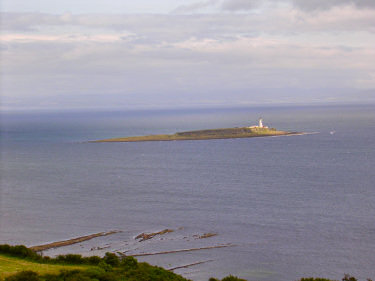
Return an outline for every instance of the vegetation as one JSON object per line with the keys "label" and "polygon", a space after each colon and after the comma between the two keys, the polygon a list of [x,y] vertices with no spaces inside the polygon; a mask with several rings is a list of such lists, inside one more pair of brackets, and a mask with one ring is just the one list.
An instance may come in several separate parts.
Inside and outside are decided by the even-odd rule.
{"label": "vegetation", "polygon": [[56,274],[46,274],[42,275],[33,271],[22,271],[10,276],[6,277],[4,281],[144,281],[148,280],[163,281],[183,281],[187,279],[161,268],[155,267],[145,263],[141,263],[133,268],[127,268],[126,270],[120,266],[116,268],[108,267],[105,268],[101,267],[93,268],[85,270],[63,270]]}
{"label": "vegetation", "polygon": [[[336,281],[338,280],[334,280],[323,278],[315,278],[309,277],[311,278],[303,278],[298,281]],[[358,280],[354,277],[348,274],[345,274],[343,278],[342,277],[342,281],[356,281]],[[367,279],[367,281],[372,281],[371,279]]]}
{"label": "vegetation", "polygon": [[[139,263],[134,257],[128,256],[120,258],[115,253],[107,253],[102,258],[97,256],[85,257],[76,254],[60,255],[55,258],[43,257],[32,250],[22,245],[18,246],[0,245],[0,280],[9,281],[189,281],[183,277],[165,269],[144,263]],[[232,279],[223,279],[223,281],[240,281],[243,279],[233,279],[233,276],[228,276]]]}
{"label": "vegetation", "polygon": [[[134,257],[128,256],[120,258],[114,253],[106,253],[103,258],[95,256],[89,257],[84,257],[75,254],[61,255],[55,258],[43,257],[30,249],[22,245],[16,246],[0,245],[0,280],[3,281],[189,281],[183,277],[165,269],[144,263],[139,263]],[[338,281],[324,278],[310,278],[301,278],[299,281]],[[231,275],[220,280],[222,281],[247,281]],[[358,281],[355,277],[345,274],[341,281]],[[218,279],[214,278],[210,278],[209,281],[221,281]],[[370,278],[366,281],[372,281]]]}
{"label": "vegetation", "polygon": [[[221,281],[247,281],[245,279],[241,279],[237,277],[231,275],[229,276],[228,276],[222,279]],[[209,281],[220,281],[219,279],[214,278],[210,278]]]}
{"label": "vegetation", "polygon": [[93,142],[130,142],[153,141],[165,141],[188,140],[200,140],[217,139],[240,138],[260,137],[265,136],[285,135],[298,134],[294,132],[278,131],[273,128],[257,128],[241,127],[239,128],[230,128],[218,129],[204,130],[183,132],[179,132],[174,134],[168,135],[157,135],[139,136],[107,139],[95,141]]}
{"label": "vegetation", "polygon": [[48,264],[52,264],[75,265],[97,265],[104,259],[108,257],[106,255],[103,259],[97,256],[85,257],[76,254],[60,255],[55,258],[51,258],[47,256],[43,257],[34,251],[22,245],[12,246],[6,244],[4,245],[0,245],[0,253],[8,257],[15,257],[24,259],[27,261],[31,261]]}
{"label": "vegetation", "polygon": [[39,273],[40,274],[53,274],[58,273],[62,270],[77,270],[75,269],[85,270],[92,266],[84,265],[71,265],[55,264],[43,263],[32,261],[26,259],[6,256],[0,254],[0,280],[2,280],[1,278],[17,273],[21,271],[29,271],[31,270]]}
{"label": "vegetation", "polygon": [[43,257],[37,254],[25,246],[18,246],[0,245],[0,279],[7,281],[106,281],[133,281],[137,280],[174,281],[185,281],[188,280],[174,273],[156,266],[152,266],[146,263],[139,263],[134,257],[130,257],[119,258],[116,254],[108,253],[102,258],[96,256],[92,257],[83,257],[80,255],[71,254],[65,255],[60,255],[55,258]]}

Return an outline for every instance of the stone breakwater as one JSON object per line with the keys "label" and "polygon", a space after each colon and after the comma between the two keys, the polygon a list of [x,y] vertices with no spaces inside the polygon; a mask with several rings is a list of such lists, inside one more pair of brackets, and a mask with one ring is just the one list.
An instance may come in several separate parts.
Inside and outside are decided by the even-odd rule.
{"label": "stone breakwater", "polygon": [[30,247],[33,251],[38,252],[44,251],[49,249],[61,247],[70,245],[78,243],[85,241],[90,240],[97,237],[106,236],[121,232],[122,231],[114,230],[113,231],[103,232],[88,235],[74,238],[66,240],[53,242],[51,243],[35,246]]}

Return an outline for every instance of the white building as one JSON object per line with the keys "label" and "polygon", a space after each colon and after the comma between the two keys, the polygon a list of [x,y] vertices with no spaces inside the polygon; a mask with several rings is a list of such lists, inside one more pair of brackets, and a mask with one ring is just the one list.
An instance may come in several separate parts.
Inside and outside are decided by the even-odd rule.
{"label": "white building", "polygon": [[263,120],[264,119],[260,118],[258,120],[258,125],[254,125],[247,128],[268,128],[268,126],[264,126],[263,124]]}
{"label": "white building", "polygon": [[261,118],[259,118],[259,123],[258,127],[261,128],[263,128],[263,119]]}

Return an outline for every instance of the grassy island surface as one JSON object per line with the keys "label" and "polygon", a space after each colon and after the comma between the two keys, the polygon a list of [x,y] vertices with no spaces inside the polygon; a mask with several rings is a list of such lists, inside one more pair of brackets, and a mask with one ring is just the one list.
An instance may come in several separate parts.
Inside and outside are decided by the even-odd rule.
{"label": "grassy island surface", "polygon": [[93,142],[133,142],[156,141],[167,141],[190,140],[200,140],[219,139],[242,138],[260,137],[271,136],[292,135],[303,134],[297,132],[279,131],[274,128],[258,127],[238,127],[234,128],[230,128],[212,129],[182,132],[178,132],[174,134],[166,135],[153,135],[141,136],[123,137],[107,139],[92,141]]}

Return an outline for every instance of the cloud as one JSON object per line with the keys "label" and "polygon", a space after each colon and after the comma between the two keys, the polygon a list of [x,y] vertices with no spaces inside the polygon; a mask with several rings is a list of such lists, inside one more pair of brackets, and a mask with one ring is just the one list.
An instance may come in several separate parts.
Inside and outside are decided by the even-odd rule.
{"label": "cloud", "polygon": [[219,1],[220,0],[205,0],[207,1],[203,1],[192,3],[193,4],[183,5],[179,6],[172,11],[171,13],[181,14],[188,13],[188,14],[191,13],[202,11],[200,10],[211,7],[216,5]]}
{"label": "cloud", "polygon": [[228,11],[245,11],[252,10],[258,8],[262,6],[276,6],[280,4],[288,5],[292,8],[296,8],[301,10],[310,12],[315,11],[322,11],[331,9],[335,7],[352,6],[352,7],[364,9],[368,8],[375,9],[375,1],[371,0],[308,0],[310,1],[302,0],[263,0],[265,1],[257,0],[224,0],[222,5],[222,9]]}
{"label": "cloud", "polygon": [[126,40],[127,37],[126,34],[117,34],[119,35],[111,34],[102,34],[88,35],[80,34],[74,35],[76,34],[62,35],[46,35],[24,34],[16,34],[7,34],[3,35],[1,39],[4,43],[9,42],[17,42],[21,43],[32,42],[42,41],[61,42],[70,42],[74,41],[79,42],[91,42],[89,41],[98,42],[112,42],[122,40]]}
{"label": "cloud", "polygon": [[38,34],[46,35],[46,33],[53,35],[84,34],[94,36],[98,34],[119,34],[134,35],[138,40],[163,41],[178,41],[193,37],[200,38],[222,38],[235,37],[239,35],[253,36],[261,33],[290,34],[310,32],[321,32],[325,33],[341,31],[362,31],[375,32],[375,9],[357,9],[347,6],[324,11],[318,14],[312,14],[302,11],[283,8],[271,10],[257,14],[243,14],[239,15],[230,13],[221,14],[163,15],[62,15],[36,14],[23,14],[3,13],[1,27],[3,35],[10,33],[39,35]]}
{"label": "cloud", "polygon": [[232,11],[251,10],[256,8],[261,5],[261,1],[259,0],[227,0],[222,3],[222,8],[223,10]]}
{"label": "cloud", "polygon": [[[271,86],[280,90],[280,101],[283,93],[303,100],[302,96],[290,93],[289,89],[297,89],[298,93],[317,88],[323,89],[352,88],[368,89],[375,88],[375,68],[372,62],[375,61],[375,9],[358,9],[347,5],[314,13],[282,6],[253,13],[235,13],[229,12],[204,14],[126,15],[73,15],[69,14],[55,15],[34,13],[4,14],[6,20],[2,26],[0,50],[2,59],[1,76],[2,101],[12,101],[13,105],[41,104],[45,102],[69,105],[116,104],[126,105],[143,104],[173,104],[202,103],[212,100],[224,104],[260,102],[277,98],[277,90],[271,95],[265,89]],[[108,102],[104,102],[104,97],[108,97]]]}
{"label": "cloud", "polygon": [[308,11],[326,10],[334,7],[347,6],[353,6],[359,8],[375,8],[375,1],[369,0],[312,0],[308,1],[300,0],[293,0],[292,2],[294,6],[303,10]]}

